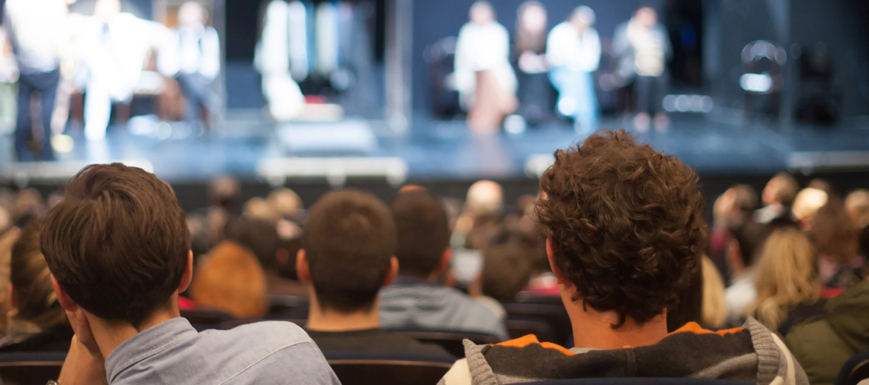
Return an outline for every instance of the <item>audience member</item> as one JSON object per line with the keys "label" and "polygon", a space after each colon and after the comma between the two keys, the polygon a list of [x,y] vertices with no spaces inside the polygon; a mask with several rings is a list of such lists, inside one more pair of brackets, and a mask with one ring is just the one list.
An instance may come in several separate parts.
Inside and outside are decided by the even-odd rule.
{"label": "audience member", "polygon": [[845,209],[843,202],[838,199],[832,199],[819,209],[816,215],[810,233],[820,252],[819,262],[820,278],[824,285],[830,288],[846,288],[854,285],[862,281],[861,270],[866,265],[866,258],[859,254],[859,232],[853,225]]}
{"label": "audience member", "polygon": [[831,385],[835,383],[839,371],[847,360],[857,353],[869,349],[869,331],[866,320],[869,319],[869,281],[864,281],[827,302],[823,316],[792,327],[785,339],[786,344],[793,352],[794,356],[805,370],[812,385]]}
{"label": "audience member", "polygon": [[792,221],[791,207],[798,191],[799,186],[795,178],[789,174],[784,172],[776,175],[769,181],[763,190],[761,196],[764,207],[754,213],[754,220],[759,223],[768,224],[778,221]]}
{"label": "audience member", "polygon": [[541,177],[542,198],[538,202],[538,213],[547,241],[547,252],[573,327],[575,347],[569,350],[552,344],[539,344],[533,336],[494,345],[466,345],[466,359],[458,361],[440,382],[445,385],[474,383],[473,378],[483,372],[496,377],[501,384],[587,376],[592,377],[686,377],[736,380],[761,384],[808,384],[804,373],[778,338],[755,320],[750,320],[741,328],[716,333],[705,331],[692,322],[673,334],[667,332],[667,309],[676,303],[680,292],[688,285],[689,273],[697,266],[706,237],[702,214],[702,202],[696,174],[674,157],[659,154],[650,147],[636,144],[628,133],[621,132],[592,134],[582,145],[555,152],[555,163]]}
{"label": "audience member", "polygon": [[64,201],[48,213],[42,230],[41,245],[52,275],[52,284],[75,332],[58,382],[62,384],[152,384],[269,383],[278,378],[290,378],[299,383],[339,384],[338,380],[315,345],[302,329],[288,322],[270,322],[247,325],[227,331],[197,332],[185,318],[179,318],[178,293],[185,290],[192,279],[193,261],[184,214],[170,187],[142,169],[113,164],[88,166],[69,182]]}
{"label": "audience member", "polygon": [[757,292],[757,298],[743,310],[747,316],[753,317],[772,330],[777,330],[781,336],[787,335],[790,327],[806,319],[820,314],[825,303],[820,298],[820,280],[817,273],[817,252],[806,235],[797,229],[791,227],[774,231],[766,241],[759,254],[755,279]]}
{"label": "audience member", "polygon": [[815,217],[819,209],[825,205],[828,201],[829,197],[824,191],[812,188],[805,188],[796,195],[792,209],[793,219],[803,231],[810,231],[814,225]]}
{"label": "audience member", "polygon": [[864,189],[860,189],[851,192],[845,199],[845,208],[855,227],[859,230],[861,230],[869,226],[869,191]]}
{"label": "audience member", "polygon": [[725,297],[729,310],[728,323],[734,325],[738,324],[742,321],[744,308],[757,298],[756,284],[756,271],[755,267],[756,255],[769,233],[771,227],[750,221],[737,228],[732,230],[730,235],[731,239],[727,247],[727,257],[728,269],[731,274],[731,284],[725,291]]}
{"label": "audience member", "polygon": [[73,334],[63,309],[59,303],[53,289],[49,269],[40,249],[40,236],[38,223],[31,223],[22,232],[12,249],[10,262],[9,291],[11,310],[8,314],[8,324],[5,335],[0,341],[0,352],[19,351],[68,351]]}
{"label": "audience member", "polygon": [[224,241],[219,244],[206,255],[196,271],[196,276],[190,288],[190,297],[198,306],[214,308],[223,310],[238,318],[256,318],[264,316],[268,311],[266,280],[265,275],[253,252],[247,248],[231,241]]}
{"label": "audience member", "polygon": [[[11,301],[10,294],[8,290],[9,286],[10,271],[11,251],[14,244],[17,240],[21,231],[18,227],[11,227],[0,235],[0,315],[8,313],[11,308]],[[0,330],[6,330],[7,324],[7,317],[0,316]]]}
{"label": "audience member", "polygon": [[380,330],[379,294],[381,287],[388,285],[397,277],[399,265],[395,256],[396,240],[395,224],[388,207],[371,195],[357,191],[345,190],[328,194],[312,207],[309,219],[304,230],[303,249],[298,252],[297,269],[300,279],[311,285],[309,314],[306,328],[317,345],[325,351],[385,351],[409,353],[449,354],[438,346],[423,344],[412,338]]}
{"label": "audience member", "polygon": [[282,219],[291,219],[297,217],[303,211],[304,207],[302,200],[294,191],[287,188],[277,190],[273,191],[268,195],[267,200],[273,208]]}
{"label": "audience member", "polygon": [[728,276],[726,265],[726,254],[727,244],[730,239],[729,234],[730,230],[741,226],[748,221],[752,220],[751,213],[756,210],[758,198],[756,190],[749,185],[739,184],[731,187],[716,200],[713,207],[713,222],[710,231],[710,257],[722,274]]}
{"label": "audience member", "polygon": [[506,312],[501,302],[515,301],[519,292],[528,285],[531,275],[531,262],[533,251],[523,245],[516,243],[489,246],[483,253],[484,258],[482,271],[469,290],[469,294],[477,300],[487,304],[501,317],[506,317]]}
{"label": "audience member", "polygon": [[381,325],[386,328],[418,328],[422,329],[483,332],[507,339],[505,321],[484,304],[455,289],[438,284],[439,278],[449,270],[452,251],[449,246],[450,232],[447,217],[442,204],[438,198],[423,190],[399,193],[390,205],[397,230],[397,242],[396,255],[401,267],[400,275],[393,284],[384,289],[380,298]]}
{"label": "audience member", "polygon": [[243,217],[232,225],[228,232],[228,238],[253,251],[264,271],[268,294],[275,295],[287,295],[307,298],[308,292],[304,285],[295,279],[285,277],[280,273],[284,265],[295,264],[295,253],[298,249],[292,250],[292,262],[289,257],[289,251],[283,246],[275,224],[260,220],[256,220]]}

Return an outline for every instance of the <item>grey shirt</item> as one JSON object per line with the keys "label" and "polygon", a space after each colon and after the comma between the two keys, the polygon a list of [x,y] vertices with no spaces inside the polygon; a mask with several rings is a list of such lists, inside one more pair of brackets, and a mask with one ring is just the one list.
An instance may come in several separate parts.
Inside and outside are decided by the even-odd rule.
{"label": "grey shirt", "polygon": [[262,322],[241,326],[225,331],[210,330],[198,333],[185,318],[175,318],[143,331],[121,344],[107,357],[105,365],[109,384],[228,384],[341,384],[320,351],[307,334],[296,325],[288,322]]}
{"label": "grey shirt", "polygon": [[385,329],[413,329],[463,331],[484,333],[496,336],[504,340],[509,339],[503,318],[498,315],[487,305],[474,299],[458,290],[407,277],[399,277],[394,284],[383,289],[380,295],[380,317],[381,327]]}

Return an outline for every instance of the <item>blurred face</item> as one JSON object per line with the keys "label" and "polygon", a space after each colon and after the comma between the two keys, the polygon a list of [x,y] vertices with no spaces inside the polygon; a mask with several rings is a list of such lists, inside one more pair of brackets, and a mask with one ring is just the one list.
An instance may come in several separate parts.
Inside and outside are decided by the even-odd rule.
{"label": "blurred face", "polygon": [[583,22],[579,17],[572,17],[570,21],[573,26],[581,33],[585,31],[588,27],[588,25]]}
{"label": "blurred face", "polygon": [[101,22],[106,23],[110,22],[114,17],[120,13],[121,9],[121,5],[119,0],[98,0],[95,5],[95,15]]}
{"label": "blurred face", "polygon": [[472,7],[470,11],[470,21],[475,24],[486,24],[495,21],[494,11],[491,6],[487,3],[483,2],[476,2]]}
{"label": "blurred face", "polygon": [[655,10],[649,7],[645,7],[637,10],[635,17],[641,26],[646,28],[650,28],[654,27],[657,22],[657,14]]}
{"label": "blurred face", "polygon": [[178,21],[180,26],[188,27],[198,25],[204,24],[204,10],[200,4],[193,2],[188,2],[183,4],[178,13]]}
{"label": "blurred face", "polygon": [[535,4],[527,7],[522,15],[522,23],[527,30],[534,31],[541,31],[546,28],[547,18],[545,10],[539,5]]}

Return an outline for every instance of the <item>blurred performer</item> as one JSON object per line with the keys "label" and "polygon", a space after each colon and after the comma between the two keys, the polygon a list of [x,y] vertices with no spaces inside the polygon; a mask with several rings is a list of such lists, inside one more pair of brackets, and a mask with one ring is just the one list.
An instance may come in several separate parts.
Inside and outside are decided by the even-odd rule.
{"label": "blurred performer", "polygon": [[97,0],[95,6],[95,18],[86,26],[81,39],[81,58],[78,77],[80,81],[86,84],[85,115],[85,136],[90,141],[99,141],[104,139],[109,122],[112,104],[116,102],[127,103],[131,100],[135,89],[139,82],[146,58],[150,50],[165,43],[169,38],[169,31],[159,23],[140,19],[129,13],[122,13],[119,0]]}
{"label": "blurred performer", "polygon": [[598,69],[601,53],[601,46],[598,33],[593,27],[595,20],[595,14],[592,9],[586,6],[579,6],[569,18],[552,29],[548,38],[547,58],[551,67],[550,80],[559,93],[557,108],[562,115],[573,117],[577,132],[593,132],[597,125],[599,116],[593,73]]}
{"label": "blurred performer", "polygon": [[665,131],[669,123],[669,119],[662,111],[661,103],[666,91],[667,82],[666,61],[671,55],[671,48],[666,30],[658,21],[656,12],[652,7],[645,6],[638,9],[630,20],[618,26],[613,39],[613,51],[619,58],[619,75],[627,82],[634,79],[634,91],[637,114],[634,120],[635,125],[639,131],[644,132],[648,130],[650,123],[650,113],[655,115],[654,121],[656,129],[660,131]]}
{"label": "blurred performer", "polygon": [[515,95],[517,86],[517,80],[509,61],[510,44],[508,30],[496,21],[494,10],[488,2],[478,1],[470,8],[470,21],[463,26],[458,35],[455,58],[455,85],[460,94],[460,102],[468,111],[468,123],[471,129],[477,131],[489,131],[496,130],[505,116],[515,110],[517,104]]}
{"label": "blurred performer", "polygon": [[185,118],[186,122],[192,125],[201,126],[200,107],[205,108],[208,112],[217,107],[219,97],[209,88],[220,72],[220,44],[217,32],[214,28],[205,25],[207,18],[205,9],[198,2],[190,1],[183,4],[178,11],[178,27],[172,34],[166,45],[160,52],[161,70],[166,76],[175,76],[187,102]]}
{"label": "blurred performer", "polygon": [[[4,24],[9,41],[16,56],[19,70],[19,82],[17,122],[15,137],[15,145],[18,161],[45,160],[53,160],[54,156],[51,144],[51,115],[54,107],[59,78],[59,53],[62,48],[65,31],[66,6],[62,0],[6,0],[4,15]],[[33,135],[34,116],[31,115],[31,101],[34,93],[38,93],[41,98],[39,121],[42,126],[39,151],[31,152],[29,142]]]}
{"label": "blurred performer", "polygon": [[537,1],[526,1],[520,5],[517,14],[515,45],[516,65],[518,69],[518,97],[520,106],[519,114],[531,124],[537,124],[546,120],[549,116],[551,88],[546,77],[548,67],[545,55],[546,45],[547,14],[543,5]]}
{"label": "blurred performer", "polygon": [[289,3],[284,0],[271,0],[266,7],[260,40],[257,45],[255,55],[255,65],[262,75],[262,83],[263,93],[268,105],[268,111],[272,118],[279,121],[291,120],[298,117],[305,108],[305,99],[296,81],[305,79],[309,74],[308,57],[308,37],[306,22],[306,6],[300,1],[296,0]]}

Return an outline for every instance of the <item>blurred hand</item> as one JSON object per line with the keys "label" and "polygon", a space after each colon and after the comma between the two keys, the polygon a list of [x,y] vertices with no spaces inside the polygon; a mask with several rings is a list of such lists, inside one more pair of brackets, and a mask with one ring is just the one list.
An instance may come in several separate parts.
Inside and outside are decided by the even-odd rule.
{"label": "blurred hand", "polygon": [[58,383],[66,385],[89,384],[108,384],[105,368],[105,360],[97,344],[83,309],[80,308],[73,312],[67,311],[66,313],[75,334],[72,339],[70,349],[63,365]]}

